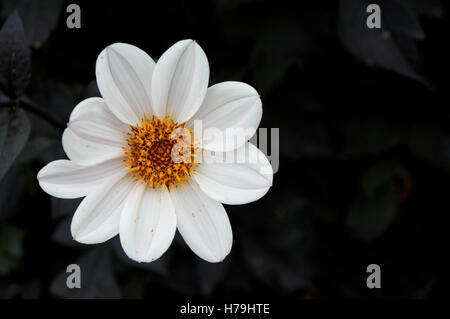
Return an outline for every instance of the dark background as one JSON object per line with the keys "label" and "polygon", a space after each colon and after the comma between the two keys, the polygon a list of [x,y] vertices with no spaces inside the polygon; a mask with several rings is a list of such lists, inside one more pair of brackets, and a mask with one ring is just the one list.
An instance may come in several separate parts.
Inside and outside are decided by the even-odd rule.
{"label": "dark background", "polygon": [[[81,29],[67,29],[65,8],[71,1],[0,1],[0,116],[0,298],[161,298],[183,300],[203,298],[212,301],[232,296],[235,301],[253,296],[258,300],[328,298],[443,298],[444,259],[448,251],[444,243],[447,227],[444,221],[449,213],[450,167],[450,61],[448,8],[443,1],[370,1],[381,6],[382,30],[368,29],[365,24],[368,1],[274,1],[252,0],[186,1],[75,1],[81,6]],[[257,202],[240,206],[226,206],[234,233],[233,250],[222,264],[208,264],[194,255],[178,235],[168,252],[152,264],[137,264],[126,258],[117,239],[95,246],[78,245],[70,236],[69,225],[79,201],[52,198],[39,188],[35,175],[41,167],[52,160],[65,157],[61,145],[61,134],[72,108],[82,99],[98,94],[94,74],[96,57],[104,47],[115,42],[126,42],[140,47],[156,59],[175,42],[187,38],[194,38],[207,54],[210,66],[210,84],[228,80],[244,81],[257,89],[263,101],[262,127],[280,129],[280,165],[268,194]],[[65,268],[72,263],[79,263],[82,269],[82,289],[67,290]],[[380,264],[382,273],[382,289],[368,289],[366,267],[371,263]]]}

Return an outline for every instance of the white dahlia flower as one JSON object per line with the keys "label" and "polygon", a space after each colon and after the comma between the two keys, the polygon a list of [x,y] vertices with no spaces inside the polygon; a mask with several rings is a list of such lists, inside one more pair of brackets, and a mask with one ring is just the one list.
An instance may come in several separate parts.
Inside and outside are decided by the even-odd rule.
{"label": "white dahlia flower", "polygon": [[[222,82],[208,88],[209,67],[206,55],[196,41],[184,40],[178,42],[166,51],[156,63],[142,50],[129,44],[117,43],[109,46],[100,53],[96,63],[96,76],[99,89],[103,98],[88,98],[75,106],[62,138],[64,150],[70,160],[55,160],[41,169],[37,177],[43,190],[53,196],[61,198],[85,197],[75,212],[71,226],[71,234],[76,241],[87,244],[101,243],[119,234],[123,249],[130,258],[139,262],[150,262],[160,257],[169,248],[177,228],[191,249],[200,257],[210,262],[221,262],[230,252],[232,244],[232,231],[228,217],[222,204],[242,204],[257,200],[267,192],[272,183],[273,169],[264,154],[247,141],[256,131],[262,116],[262,105],[258,93],[249,85],[239,82]],[[234,129],[245,129],[244,138],[237,138]],[[196,134],[199,129],[200,139]]]}

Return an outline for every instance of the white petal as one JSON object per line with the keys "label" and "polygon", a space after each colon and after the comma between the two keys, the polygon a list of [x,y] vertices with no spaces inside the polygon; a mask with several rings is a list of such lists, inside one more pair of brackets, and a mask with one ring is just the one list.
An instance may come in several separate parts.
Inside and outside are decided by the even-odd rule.
{"label": "white petal", "polygon": [[72,113],[68,124],[68,128],[64,131],[62,139],[63,147],[68,157],[76,163],[84,165],[91,165],[116,157],[123,156],[124,152],[122,147],[126,145],[126,134],[128,131],[128,126],[117,119],[108,109],[103,99],[99,98],[89,98],[78,104]]}
{"label": "white petal", "polygon": [[120,178],[115,177],[107,180],[94,191],[90,193],[83,200],[77,209],[71,223],[71,232],[74,239],[79,242],[87,244],[93,244],[103,242],[117,235],[119,231],[120,216],[126,199],[135,184],[130,175],[126,174]]}
{"label": "white petal", "polygon": [[90,192],[97,188],[102,182],[114,175],[119,174],[126,170],[122,159],[113,159],[91,166],[83,166],[69,160],[58,160],[51,162],[41,169],[37,176],[40,186],[46,193],[59,198],[76,198],[85,196]]}
{"label": "white petal", "polygon": [[185,122],[195,114],[201,105],[207,89],[209,77],[209,67],[207,57],[199,45],[194,40],[184,40],[176,43],[163,54],[156,64],[152,81],[152,99],[154,112],[160,119],[165,116],[169,116],[175,121],[179,123]]}
{"label": "white petal", "polygon": [[210,197],[225,204],[245,204],[257,200],[267,193],[272,184],[273,172],[271,165],[266,156],[256,147],[252,143],[248,143],[237,150],[226,153],[219,153],[214,155],[215,158],[236,159],[216,163],[208,163],[207,157],[213,154],[205,154],[204,162],[197,166],[195,170],[196,174],[192,175],[199,185],[200,189]]}
{"label": "white petal", "polygon": [[139,262],[150,262],[159,258],[169,247],[175,235],[177,221],[173,205],[167,191],[156,190],[145,184],[138,184],[129,197],[126,202],[120,220],[120,240],[123,248],[127,255],[132,259]]}
{"label": "white petal", "polygon": [[75,120],[80,117],[86,114],[94,112],[100,114],[107,112],[109,117],[109,115],[114,116],[109,110],[104,99],[100,97],[91,97],[81,101],[75,106],[70,115],[69,122]]}
{"label": "white petal", "polygon": [[210,198],[203,193],[195,183],[191,182],[190,184],[185,184],[184,188],[178,187],[174,189],[170,193],[177,217],[177,226],[179,231],[189,247],[200,257],[209,262],[220,262],[229,254],[232,244],[232,232],[229,220],[225,210],[222,204]]}
{"label": "white petal", "polygon": [[198,111],[189,122],[188,126],[193,126],[195,120],[201,120],[203,129],[202,143],[201,148],[219,152],[224,152],[235,149],[241,146],[246,142],[254,135],[262,117],[262,105],[259,94],[254,88],[244,83],[231,81],[219,83],[208,88],[205,98],[202,105]]}
{"label": "white petal", "polygon": [[96,76],[99,89],[108,106],[115,115],[122,121],[129,124],[134,125],[140,121],[145,114],[150,119],[152,114],[151,101],[151,83],[153,71],[155,64],[153,60],[142,50],[134,46],[123,43],[116,43],[109,46],[102,51],[99,56],[96,63]]}

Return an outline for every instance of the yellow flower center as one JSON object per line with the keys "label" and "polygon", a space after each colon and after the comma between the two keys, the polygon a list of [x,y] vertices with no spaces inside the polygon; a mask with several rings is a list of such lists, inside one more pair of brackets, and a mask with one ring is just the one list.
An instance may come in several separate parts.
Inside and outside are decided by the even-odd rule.
{"label": "yellow flower center", "polygon": [[189,183],[189,177],[195,173],[193,168],[198,164],[195,159],[200,151],[192,138],[192,129],[185,128],[184,124],[177,124],[169,116],[160,121],[155,115],[151,121],[144,117],[141,122],[141,126],[130,126],[130,131],[127,139],[128,147],[124,147],[126,159],[124,161],[129,168],[128,173],[136,176],[135,181],[141,180],[147,183],[149,187],[155,188],[162,187],[163,190],[167,186],[170,191],[173,186],[177,187],[179,183],[183,188],[183,182]]}

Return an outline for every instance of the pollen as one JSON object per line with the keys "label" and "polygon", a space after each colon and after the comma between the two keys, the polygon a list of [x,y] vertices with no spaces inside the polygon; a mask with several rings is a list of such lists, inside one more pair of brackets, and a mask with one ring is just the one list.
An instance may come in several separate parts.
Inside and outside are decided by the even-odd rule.
{"label": "pollen", "polygon": [[167,187],[170,192],[173,187],[184,186],[183,183],[189,183],[190,176],[196,173],[194,169],[198,164],[195,159],[201,152],[194,140],[191,128],[185,128],[185,124],[179,124],[173,121],[169,116],[161,120],[154,115],[151,121],[144,117],[141,121],[140,125],[130,126],[130,131],[128,132],[127,147],[123,148],[125,152],[125,164],[128,168],[128,173],[133,175],[136,181],[142,181],[148,184],[149,187],[156,189],[160,187],[164,189]]}

